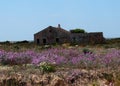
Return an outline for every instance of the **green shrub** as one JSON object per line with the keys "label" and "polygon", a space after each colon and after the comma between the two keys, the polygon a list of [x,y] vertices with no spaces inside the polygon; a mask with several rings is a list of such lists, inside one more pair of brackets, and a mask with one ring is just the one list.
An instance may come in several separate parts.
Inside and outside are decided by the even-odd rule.
{"label": "green shrub", "polygon": [[14,50],[19,50],[21,48],[19,46],[15,45],[13,47]]}
{"label": "green shrub", "polygon": [[74,29],[69,31],[72,33],[85,33],[85,30],[83,29]]}
{"label": "green shrub", "polygon": [[40,65],[40,70],[44,72],[54,72],[55,70],[55,66],[49,63],[45,62],[41,62]]}
{"label": "green shrub", "polygon": [[92,51],[86,48],[85,48],[82,50],[84,54],[88,54],[86,53],[92,54]]}
{"label": "green shrub", "polygon": [[114,81],[114,77],[113,74],[103,73],[102,73],[104,78],[109,82],[113,82]]}

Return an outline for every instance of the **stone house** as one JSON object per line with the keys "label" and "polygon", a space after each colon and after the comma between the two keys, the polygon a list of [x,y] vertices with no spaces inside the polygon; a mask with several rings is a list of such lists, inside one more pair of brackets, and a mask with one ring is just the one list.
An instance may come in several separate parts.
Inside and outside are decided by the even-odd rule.
{"label": "stone house", "polygon": [[34,35],[34,42],[37,44],[43,45],[46,44],[53,44],[58,43],[63,44],[61,43],[66,43],[70,42],[70,33],[67,31],[61,28],[59,24],[58,27],[56,27],[50,26],[39,32],[35,34]]}
{"label": "stone house", "polygon": [[64,30],[66,29],[61,28],[60,24],[58,24],[58,27],[56,27],[50,26],[37,33],[34,34],[34,41],[36,44],[43,45],[50,44],[54,44],[59,43],[57,44],[70,43],[85,44],[92,44],[99,43],[103,43],[104,41],[103,33],[101,32],[85,33],[72,33],[69,31]]}

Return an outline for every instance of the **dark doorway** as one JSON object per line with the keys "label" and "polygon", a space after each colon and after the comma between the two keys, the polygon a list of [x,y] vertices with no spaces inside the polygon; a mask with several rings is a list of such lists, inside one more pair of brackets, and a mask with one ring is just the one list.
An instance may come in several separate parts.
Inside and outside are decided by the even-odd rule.
{"label": "dark doorway", "polygon": [[43,44],[46,44],[46,39],[43,39]]}
{"label": "dark doorway", "polygon": [[59,38],[56,38],[56,43],[59,43]]}
{"label": "dark doorway", "polygon": [[73,37],[73,42],[76,42],[76,39],[77,38]]}
{"label": "dark doorway", "polygon": [[40,42],[38,38],[37,40],[37,44],[41,43]]}

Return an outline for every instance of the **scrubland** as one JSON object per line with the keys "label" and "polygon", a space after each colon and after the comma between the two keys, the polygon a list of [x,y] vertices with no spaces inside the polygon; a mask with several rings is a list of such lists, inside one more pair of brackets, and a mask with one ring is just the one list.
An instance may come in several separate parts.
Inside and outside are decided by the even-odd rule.
{"label": "scrubland", "polygon": [[33,43],[1,43],[0,46],[0,86],[120,86],[120,39],[115,39],[117,40],[107,40],[105,44],[85,45],[72,45],[65,43],[67,44],[57,45],[58,44],[52,45],[48,45],[42,46],[36,45]]}

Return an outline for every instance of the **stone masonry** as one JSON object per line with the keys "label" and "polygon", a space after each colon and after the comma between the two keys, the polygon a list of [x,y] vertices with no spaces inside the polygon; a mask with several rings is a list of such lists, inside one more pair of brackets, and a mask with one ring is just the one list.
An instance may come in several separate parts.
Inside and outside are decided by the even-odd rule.
{"label": "stone masonry", "polygon": [[56,27],[50,26],[37,33],[34,34],[34,42],[37,44],[41,45],[56,44],[56,43],[58,44],[69,43],[84,44],[92,44],[103,43],[104,41],[103,33],[101,32],[84,33],[72,33],[68,31],[64,30],[66,29],[61,28],[60,24],[58,24],[58,27]]}

